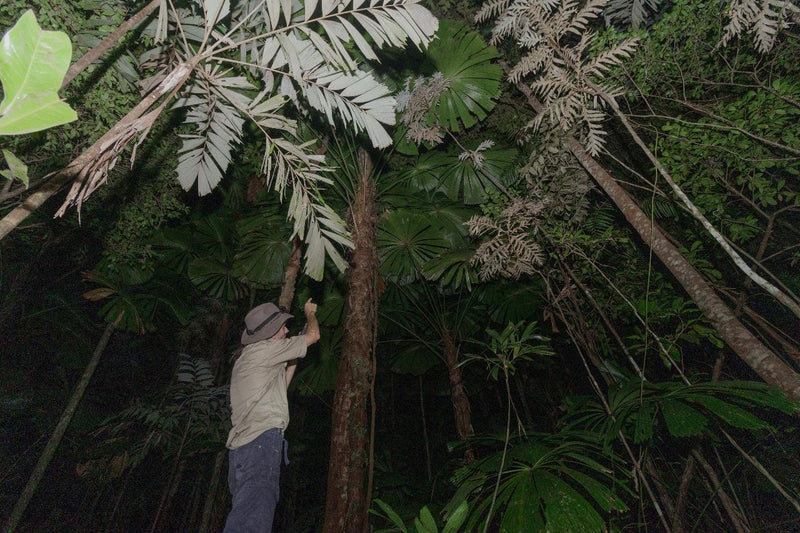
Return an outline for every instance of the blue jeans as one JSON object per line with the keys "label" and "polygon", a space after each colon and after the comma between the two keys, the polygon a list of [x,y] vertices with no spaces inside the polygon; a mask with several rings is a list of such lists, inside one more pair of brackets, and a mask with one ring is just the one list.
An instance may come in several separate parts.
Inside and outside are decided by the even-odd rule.
{"label": "blue jeans", "polygon": [[279,496],[280,469],[284,442],[279,428],[274,428],[262,433],[253,441],[229,452],[229,465],[228,482],[232,498],[232,508],[225,525],[224,533],[271,533],[275,509]]}

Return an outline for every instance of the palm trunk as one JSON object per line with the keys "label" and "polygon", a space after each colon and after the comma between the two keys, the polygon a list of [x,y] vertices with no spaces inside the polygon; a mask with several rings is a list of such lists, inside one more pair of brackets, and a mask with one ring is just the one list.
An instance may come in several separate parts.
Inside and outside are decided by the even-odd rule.
{"label": "palm trunk", "polygon": [[77,409],[79,403],[95,371],[101,356],[107,345],[122,314],[116,321],[108,324],[103,333],[82,376],[53,433],[45,447],[5,526],[4,533],[13,533],[22,517],[47,468]]}
{"label": "palm trunk", "polygon": [[[630,196],[600,164],[586,152],[580,142],[573,137],[566,137],[565,145],[617,206],[645,243],[649,246],[684,289],[703,313],[726,344],[766,382],[782,389],[793,399],[800,400],[800,375],[796,372],[760,341],[746,328],[703,277],[665,236],[657,225],[653,223]],[[527,98],[530,105],[538,111],[542,107],[529,88],[518,82],[517,87]]]}
{"label": "palm trunk", "polygon": [[365,481],[367,432],[367,405],[370,386],[371,354],[374,348],[374,335],[376,324],[378,295],[375,280],[378,265],[376,243],[375,186],[372,180],[372,163],[366,151],[359,149],[359,183],[351,209],[354,248],[351,254],[346,305],[345,330],[333,406],[332,429],[324,525],[323,533],[358,533],[367,531]]}
{"label": "palm trunk", "polygon": [[442,337],[444,348],[444,354],[450,382],[451,394],[457,433],[460,439],[466,442],[465,460],[468,465],[474,461],[475,455],[469,440],[475,434],[471,421],[471,412],[469,400],[465,392],[460,368],[458,364],[458,352],[449,329],[443,328]]}

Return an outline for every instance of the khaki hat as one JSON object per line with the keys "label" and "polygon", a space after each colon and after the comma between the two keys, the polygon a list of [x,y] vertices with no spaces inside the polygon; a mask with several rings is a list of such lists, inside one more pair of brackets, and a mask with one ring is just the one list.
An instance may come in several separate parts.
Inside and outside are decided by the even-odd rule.
{"label": "khaki hat", "polygon": [[244,345],[251,344],[270,338],[276,334],[287,320],[293,318],[293,315],[287,313],[285,309],[272,303],[266,303],[258,306],[249,311],[245,318],[245,329],[242,334],[241,343]]}

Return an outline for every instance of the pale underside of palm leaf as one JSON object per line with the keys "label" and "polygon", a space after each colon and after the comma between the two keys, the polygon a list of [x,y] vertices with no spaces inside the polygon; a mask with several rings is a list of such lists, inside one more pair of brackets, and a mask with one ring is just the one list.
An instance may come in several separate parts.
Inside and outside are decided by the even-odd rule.
{"label": "pale underside of palm leaf", "polygon": [[[102,155],[74,169],[81,174],[60,213],[69,205],[79,204],[103,183],[125,147],[136,138],[141,142],[170,98],[184,83],[191,82],[181,104],[194,103],[187,119],[197,129],[185,139],[179,171],[180,182],[187,188],[198,182],[198,192],[208,194],[224,176],[231,161],[232,147],[240,141],[244,118],[250,118],[267,138],[263,173],[283,199],[286,186],[290,191],[290,216],[295,224],[295,234],[307,241],[305,272],[318,279],[322,276],[325,258],[330,256],[341,270],[347,266],[337,247],[351,244],[343,223],[320,197],[320,184],[325,184],[323,158],[295,141],[292,123],[277,111],[283,100],[271,98],[283,93],[300,106],[322,112],[330,123],[334,110],[349,128],[366,132],[375,147],[387,146],[391,141],[383,126],[394,123],[394,98],[370,73],[359,70],[348,46],[353,43],[364,57],[376,59],[375,49],[385,46],[427,45],[439,23],[417,0],[377,0],[365,5],[362,0],[309,2],[270,0],[258,3],[247,3],[231,13],[229,1],[205,0],[203,6],[202,32],[198,31],[197,17],[183,11],[170,13],[174,26],[162,14],[155,28],[157,40],[168,36],[170,26],[179,32],[170,39],[185,60],[167,65],[150,83],[150,108],[138,107],[103,138]],[[250,84],[240,75],[243,68],[261,73],[261,91],[255,98],[243,92]]]}

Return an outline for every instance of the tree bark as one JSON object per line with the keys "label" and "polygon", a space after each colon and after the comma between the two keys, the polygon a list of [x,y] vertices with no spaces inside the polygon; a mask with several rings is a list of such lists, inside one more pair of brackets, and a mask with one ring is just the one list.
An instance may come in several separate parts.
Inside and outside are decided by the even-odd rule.
{"label": "tree bark", "polygon": [[471,421],[471,412],[469,400],[465,392],[460,368],[458,364],[458,350],[448,329],[443,327],[442,338],[444,349],[444,354],[447,367],[451,390],[451,396],[457,433],[460,439],[466,441],[465,461],[468,465],[475,460],[475,454],[469,440],[475,434]]}
{"label": "tree bark", "polygon": [[11,533],[15,530],[42,478],[47,467],[51,461],[77,409],[79,403],[95,371],[101,356],[107,345],[121,316],[116,321],[108,324],[95,349],[90,360],[67,405],[52,435],[46,445],[6,524],[4,532]]}
{"label": "tree bark", "polygon": [[[579,141],[571,136],[565,139],[566,146],[620,210],[642,239],[654,252],[705,315],[725,343],[766,382],[782,389],[793,399],[800,400],[800,375],[755,337],[740,321],[704,278],[665,236],[657,225],[652,222],[631,197],[599,163],[587,153]],[[543,108],[528,87],[518,82],[517,87],[527,98],[530,105],[537,111]]]}
{"label": "tree bark", "polygon": [[290,308],[294,297],[296,281],[301,265],[301,255],[302,249],[301,247],[302,241],[296,236],[293,241],[293,249],[288,263],[285,269],[283,281],[280,294],[278,301],[278,305],[290,310]]}
{"label": "tree bark", "polygon": [[375,277],[378,265],[376,242],[376,191],[372,176],[372,162],[367,152],[359,148],[359,182],[351,209],[354,248],[351,253],[346,302],[345,330],[333,406],[331,445],[323,533],[358,533],[367,531],[365,481],[367,432],[367,406],[370,384],[371,354],[374,349],[374,334],[376,326],[378,295]]}

